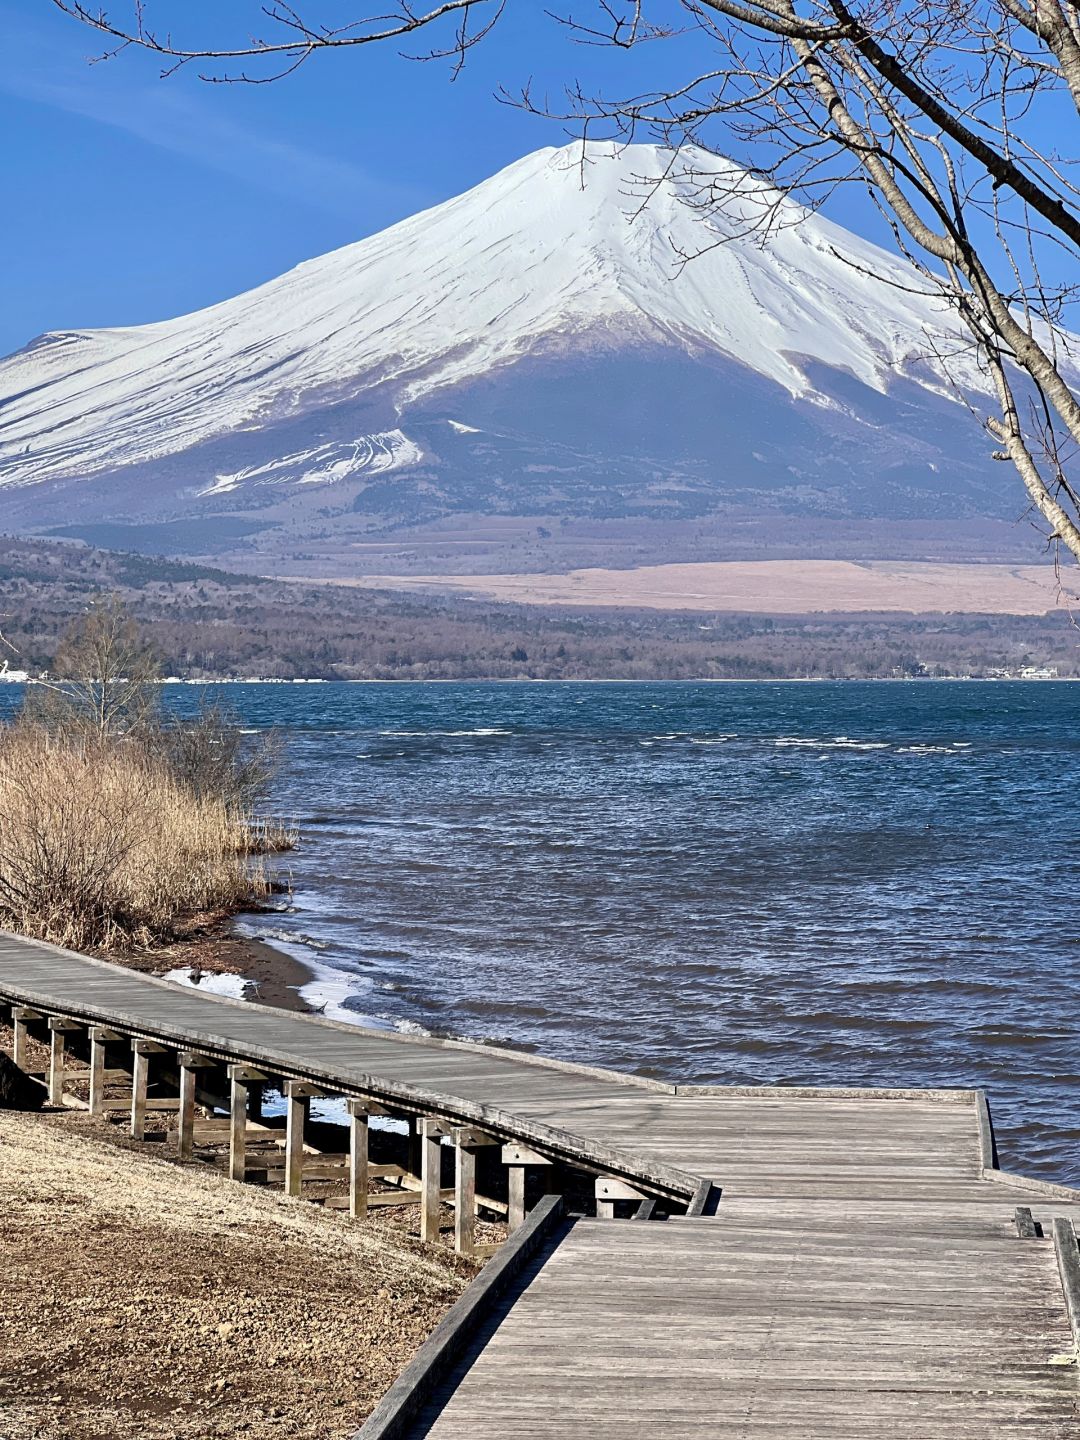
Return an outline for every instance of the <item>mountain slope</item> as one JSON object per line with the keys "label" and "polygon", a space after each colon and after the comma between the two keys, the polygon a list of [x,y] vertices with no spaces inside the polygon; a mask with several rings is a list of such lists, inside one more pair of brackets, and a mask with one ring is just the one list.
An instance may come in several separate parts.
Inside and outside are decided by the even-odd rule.
{"label": "mountain slope", "polygon": [[764,245],[752,223],[775,198],[744,176],[739,195],[705,215],[702,190],[721,162],[693,151],[677,159],[650,145],[537,151],[460,197],[231,300],[177,320],[126,329],[50,333],[0,364],[0,523],[32,529],[139,523],[159,542],[155,527],[195,526],[187,548],[199,553],[228,546],[254,563],[335,549],[369,533],[443,524],[447,516],[552,518],[576,533],[582,523],[686,523],[709,517],[722,550],[726,516],[762,526],[760,516],[811,516],[836,530],[838,554],[860,523],[899,520],[939,525],[967,515],[983,531],[1018,508],[1013,481],[985,459],[987,448],[956,391],[978,394],[984,384],[951,316],[892,256],[785,201],[779,226]]}

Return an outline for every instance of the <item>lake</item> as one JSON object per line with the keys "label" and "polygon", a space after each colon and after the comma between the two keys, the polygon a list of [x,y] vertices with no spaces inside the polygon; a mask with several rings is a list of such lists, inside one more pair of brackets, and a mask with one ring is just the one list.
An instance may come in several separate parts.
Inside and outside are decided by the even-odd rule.
{"label": "lake", "polygon": [[[288,861],[295,889],[291,909],[244,923],[312,964],[330,1006],[380,1025],[484,1039],[685,1082],[985,1087],[990,1095],[1003,1166],[1080,1182],[1080,837],[1075,812],[1080,782],[1080,685],[922,681],[890,683],[229,685],[209,689],[252,729],[278,728],[287,746],[272,805],[303,828],[303,845]],[[167,703],[183,711],[199,703],[197,690],[172,686]]]}

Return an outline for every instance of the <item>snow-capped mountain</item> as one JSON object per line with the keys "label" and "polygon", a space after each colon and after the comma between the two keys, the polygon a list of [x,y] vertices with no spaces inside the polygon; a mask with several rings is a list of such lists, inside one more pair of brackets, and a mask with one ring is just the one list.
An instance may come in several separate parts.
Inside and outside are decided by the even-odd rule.
{"label": "snow-capped mountain", "polygon": [[1004,517],[1020,507],[958,393],[979,394],[984,384],[953,317],[902,262],[835,225],[784,201],[766,238],[757,223],[776,198],[744,175],[720,206],[702,207],[710,176],[733,171],[701,151],[672,155],[653,146],[573,145],[529,155],[465,194],[223,303],[175,320],[129,328],[48,333],[0,365],[0,522],[25,528],[194,525],[188,550],[219,549],[222,535],[256,554],[464,515],[560,518],[563,524],[648,519],[655,523],[766,511],[846,522]]}

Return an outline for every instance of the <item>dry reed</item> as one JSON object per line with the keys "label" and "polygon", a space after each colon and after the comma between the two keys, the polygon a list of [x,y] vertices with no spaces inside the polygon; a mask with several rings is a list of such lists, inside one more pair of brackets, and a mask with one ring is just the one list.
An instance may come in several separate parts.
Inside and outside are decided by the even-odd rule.
{"label": "dry reed", "polygon": [[200,912],[238,909],[270,891],[264,866],[253,858],[249,822],[231,811],[220,797],[196,793],[179,781],[159,755],[131,740],[92,741],[56,735],[29,723],[0,730],[0,927],[76,949],[106,949],[168,938],[180,919]]}

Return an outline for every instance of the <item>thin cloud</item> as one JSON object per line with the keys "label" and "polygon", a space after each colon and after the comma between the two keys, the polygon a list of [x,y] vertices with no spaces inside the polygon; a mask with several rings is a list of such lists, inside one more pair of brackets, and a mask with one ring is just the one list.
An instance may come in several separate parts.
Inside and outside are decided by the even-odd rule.
{"label": "thin cloud", "polygon": [[218,112],[212,97],[189,93],[165,81],[132,83],[117,70],[87,67],[85,61],[57,55],[55,46],[45,46],[41,34],[23,34],[6,51],[10,58],[0,71],[0,91],[102,124],[261,189],[362,223],[366,209],[377,206],[381,226],[388,212],[409,213],[431,201],[415,187],[375,175],[362,166],[252,130]]}

